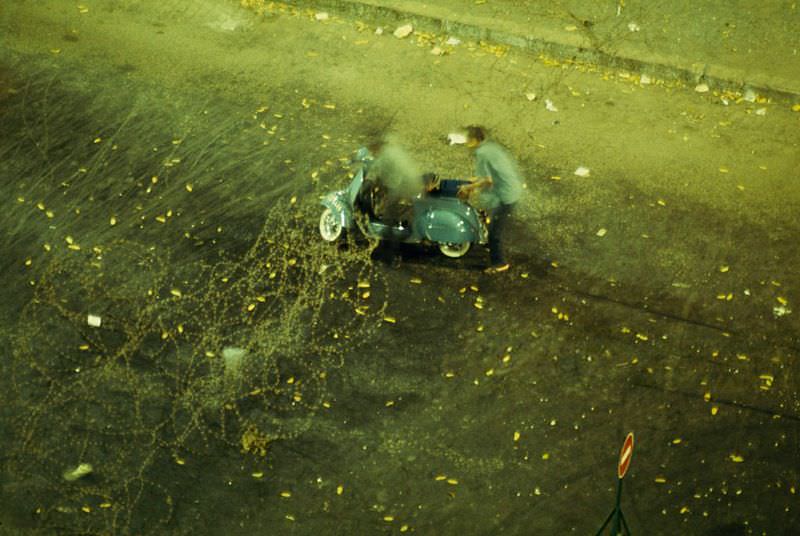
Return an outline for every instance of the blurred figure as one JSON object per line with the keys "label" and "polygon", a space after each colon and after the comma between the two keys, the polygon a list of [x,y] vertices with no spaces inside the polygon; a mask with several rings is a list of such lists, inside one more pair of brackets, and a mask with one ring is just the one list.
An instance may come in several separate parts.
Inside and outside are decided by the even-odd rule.
{"label": "blurred figure", "polygon": [[382,135],[373,136],[374,141],[367,146],[374,159],[371,164],[366,178],[372,190],[372,214],[383,223],[390,227],[389,234],[384,242],[387,259],[394,265],[398,265],[401,259],[399,253],[400,243],[409,231],[413,216],[413,198],[426,191],[424,179],[414,159],[395,141]]}
{"label": "blurred figure", "polygon": [[460,187],[459,196],[468,199],[473,193],[478,193],[478,204],[490,214],[489,232],[490,266],[486,269],[486,273],[498,273],[508,270],[510,266],[504,255],[502,238],[513,209],[522,194],[522,179],[515,160],[503,146],[487,138],[486,130],[480,126],[468,126],[466,130],[466,146],[474,152],[475,160],[475,177],[470,179],[470,184]]}
{"label": "blurred figure", "polygon": [[375,208],[375,215],[389,225],[410,221],[412,201],[415,197],[425,191],[423,177],[416,163],[403,147],[388,138],[380,137],[370,144],[368,148],[374,159],[370,166],[368,176],[380,192],[379,196],[380,200]]}

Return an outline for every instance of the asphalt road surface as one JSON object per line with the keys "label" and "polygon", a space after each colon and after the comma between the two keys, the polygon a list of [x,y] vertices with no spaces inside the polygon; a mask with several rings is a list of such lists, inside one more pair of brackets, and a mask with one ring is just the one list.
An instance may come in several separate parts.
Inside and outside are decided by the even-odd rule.
{"label": "asphalt road surface", "polygon": [[[798,120],[792,105],[751,95],[698,92],[693,86],[549,58],[538,58],[487,44],[417,33],[401,39],[373,24],[276,5],[258,15],[231,2],[12,2],[0,7],[0,147],[2,183],[2,409],[0,527],[8,533],[299,534],[594,534],[614,506],[617,457],[628,431],[637,440],[622,494],[622,509],[633,534],[795,534],[800,526],[800,401],[798,397],[798,207]],[[108,263],[107,274],[120,273],[114,288],[80,287],[112,295],[117,288],[160,292],[133,258],[163,258],[163,274],[188,286],[245,255],[260,236],[278,252],[321,251],[315,229],[319,196],[348,183],[346,160],[376,127],[392,132],[426,168],[456,178],[472,172],[468,150],[443,141],[454,128],[482,123],[519,158],[527,188],[508,235],[510,272],[484,276],[489,252],[477,247],[461,260],[446,259],[432,246],[403,246],[399,263],[388,262],[380,245],[366,263],[372,296],[351,277],[349,292],[375,304],[372,309],[328,311],[317,322],[348,320],[370,310],[370,329],[336,331],[340,361],[330,366],[314,362],[318,347],[290,338],[307,333],[302,314],[280,309],[295,358],[322,379],[318,402],[270,437],[253,425],[230,431],[221,420],[200,424],[171,409],[183,389],[156,376],[182,359],[162,355],[146,373],[129,360],[125,373],[97,358],[114,386],[100,394],[71,391],[65,370],[29,386],[31,370],[42,371],[41,340],[55,340],[46,369],[77,350],[56,350],[59,321],[36,314],[54,264],[76,266],[119,241],[138,244],[130,265]],[[90,398],[134,401],[129,436],[101,432],[130,415],[74,410],[74,404]],[[93,474],[70,482],[61,458],[92,463]],[[167,340],[178,331],[157,313],[145,328]],[[224,289],[191,313],[213,323]],[[49,435],[38,423],[63,412],[71,417]],[[286,371],[274,393],[311,377]],[[359,253],[332,248],[318,254],[331,263]],[[68,284],[49,298],[55,304],[75,299]],[[268,403],[256,415],[291,420]],[[129,396],[122,378],[134,378],[144,389]],[[146,402],[159,409],[157,418],[138,407]],[[266,214],[283,224],[263,229]]]}

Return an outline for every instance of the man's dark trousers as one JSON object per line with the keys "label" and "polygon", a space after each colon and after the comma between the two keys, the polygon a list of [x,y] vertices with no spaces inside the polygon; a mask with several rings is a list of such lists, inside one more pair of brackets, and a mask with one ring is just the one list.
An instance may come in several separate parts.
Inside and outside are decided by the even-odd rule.
{"label": "man's dark trousers", "polygon": [[509,219],[511,215],[514,204],[506,204],[502,203],[490,212],[489,234],[488,238],[490,253],[491,266],[501,266],[506,264],[502,243],[502,237],[504,233]]}

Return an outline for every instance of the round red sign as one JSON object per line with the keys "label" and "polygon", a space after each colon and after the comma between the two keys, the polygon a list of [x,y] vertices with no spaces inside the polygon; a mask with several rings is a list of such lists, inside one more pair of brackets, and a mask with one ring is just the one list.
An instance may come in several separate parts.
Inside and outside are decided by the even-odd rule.
{"label": "round red sign", "polygon": [[625,475],[629,467],[633,452],[634,444],[634,435],[631,431],[627,436],[620,452],[620,457],[618,467],[618,478],[622,479]]}

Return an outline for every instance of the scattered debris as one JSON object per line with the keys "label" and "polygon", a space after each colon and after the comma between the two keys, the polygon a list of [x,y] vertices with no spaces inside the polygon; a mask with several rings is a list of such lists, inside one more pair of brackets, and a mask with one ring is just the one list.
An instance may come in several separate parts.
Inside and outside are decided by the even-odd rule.
{"label": "scattered debris", "polygon": [[64,479],[71,482],[79,479],[92,473],[93,469],[92,465],[87,463],[80,463],[75,467],[71,469],[66,470],[63,474]]}
{"label": "scattered debris", "polygon": [[641,28],[638,24],[634,22],[630,22],[627,26],[630,32],[638,32],[642,29]]}
{"label": "scattered debris", "polygon": [[384,31],[382,27],[377,27],[374,33],[379,36],[383,34]]}
{"label": "scattered debris", "polygon": [[757,98],[757,96],[755,92],[751,89],[747,89],[743,95],[743,99],[748,102],[752,103],[756,102]]}
{"label": "scattered debris", "polygon": [[535,101],[537,98],[537,97],[536,93],[530,92],[529,92],[525,94],[527,100],[531,101]]}
{"label": "scattered debris", "polygon": [[87,324],[92,327],[100,327],[102,322],[101,316],[97,316],[92,314],[88,314],[87,319]]}
{"label": "scattered debris", "polygon": [[233,378],[238,377],[242,367],[245,358],[247,354],[246,350],[238,347],[225,347],[222,351],[223,364],[226,377]]}
{"label": "scattered debris", "polygon": [[440,56],[444,55],[445,51],[440,47],[436,46],[432,48],[430,54]]}
{"label": "scattered debris", "polygon": [[553,112],[558,112],[557,108],[550,99],[546,99],[545,102],[545,107],[548,111]]}
{"label": "scattered debris", "polygon": [[652,79],[646,74],[642,74],[640,78],[640,84],[645,85],[649,85],[652,81]]}
{"label": "scattered debris", "polygon": [[765,391],[770,390],[774,381],[774,376],[770,374],[760,374],[759,378],[761,382],[760,389]]}
{"label": "scattered debris", "polygon": [[401,26],[396,29],[393,34],[397,38],[402,39],[407,37],[414,32],[413,27],[410,23],[405,25]]}
{"label": "scattered debris", "polygon": [[601,228],[596,232],[596,236],[600,237],[604,237],[607,233],[607,229],[603,228]]}
{"label": "scattered debris", "polygon": [[590,169],[586,167],[582,166],[580,166],[575,170],[574,175],[581,177],[589,177],[590,175]]}
{"label": "scattered debris", "polygon": [[773,308],[773,314],[775,318],[779,318],[788,315],[792,313],[791,309],[785,305],[778,305]]}
{"label": "scattered debris", "polygon": [[461,40],[455,37],[449,37],[444,43],[450,46],[457,46],[461,44]]}
{"label": "scattered debris", "polygon": [[709,92],[709,86],[705,83],[700,83],[695,87],[695,91],[699,93],[705,93]]}
{"label": "scattered debris", "polygon": [[314,18],[318,21],[324,21],[329,20],[330,16],[327,12],[319,12],[315,13]]}
{"label": "scattered debris", "polygon": [[452,145],[457,144],[466,144],[466,135],[462,133],[451,133],[447,135],[448,144]]}
{"label": "scattered debris", "polygon": [[767,111],[766,108],[762,107],[763,108],[757,108],[759,109],[755,110],[755,114],[761,116],[765,116]]}

